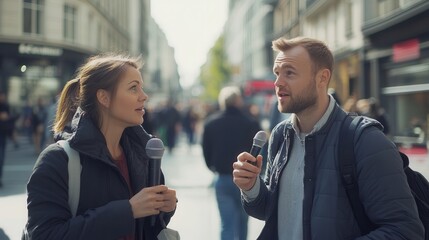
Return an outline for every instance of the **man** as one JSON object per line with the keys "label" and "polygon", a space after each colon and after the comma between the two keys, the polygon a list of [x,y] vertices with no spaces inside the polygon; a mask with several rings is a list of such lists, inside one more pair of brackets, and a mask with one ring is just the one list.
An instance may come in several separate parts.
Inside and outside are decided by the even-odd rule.
{"label": "man", "polygon": [[210,116],[205,122],[202,142],[203,154],[208,168],[218,174],[215,184],[216,197],[221,219],[221,240],[231,240],[235,239],[242,240],[247,240],[247,229],[248,217],[241,205],[240,191],[237,189],[232,180],[232,163],[235,161],[238,154],[251,148],[254,135],[260,130],[259,123],[241,111],[243,103],[239,88],[230,86],[222,89],[218,98],[221,111]]}
{"label": "man", "polygon": [[[347,114],[336,104],[334,98],[327,93],[333,67],[333,56],[325,44],[317,40],[306,38],[297,38],[289,40],[282,38],[273,41],[273,49],[279,52],[275,60],[273,70],[276,76],[275,86],[279,112],[293,113],[290,119],[281,123],[275,127],[270,137],[267,169],[264,182],[258,177],[262,163],[262,156],[255,158],[245,152],[241,153],[234,164],[233,178],[236,185],[241,189],[243,198],[242,203],[247,213],[266,222],[259,239],[277,239],[300,240],[319,239],[323,240],[366,239],[423,239],[423,227],[418,215],[415,203],[402,168],[402,161],[394,144],[388,140],[380,129],[381,125],[377,122],[368,118],[358,128],[360,134],[354,139],[357,176],[360,198],[369,219],[379,227],[367,235],[362,236],[346,195],[339,172],[337,154],[338,136],[342,121]],[[246,161],[257,162],[256,167]]]}

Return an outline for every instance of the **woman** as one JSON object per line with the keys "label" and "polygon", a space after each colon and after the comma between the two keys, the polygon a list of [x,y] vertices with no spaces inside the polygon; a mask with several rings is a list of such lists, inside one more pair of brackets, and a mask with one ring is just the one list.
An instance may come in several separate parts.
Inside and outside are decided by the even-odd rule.
{"label": "woman", "polygon": [[[27,201],[28,220],[24,233],[25,239],[156,239],[156,236],[169,221],[176,207],[176,192],[163,185],[148,187],[148,158],[144,147],[151,136],[142,129],[145,102],[149,98],[143,90],[143,82],[139,69],[142,64],[136,59],[113,55],[91,57],[79,70],[76,78],[66,84],[60,96],[54,127],[55,135],[64,137],[70,136],[68,140],[71,147],[79,152],[82,167],[81,178],[80,197],[76,217],[72,217],[68,202],[68,185],[67,156],[63,149],[56,143],[50,145],[40,154],[27,186],[28,197]],[[150,216],[157,215],[155,225],[151,225]]]}

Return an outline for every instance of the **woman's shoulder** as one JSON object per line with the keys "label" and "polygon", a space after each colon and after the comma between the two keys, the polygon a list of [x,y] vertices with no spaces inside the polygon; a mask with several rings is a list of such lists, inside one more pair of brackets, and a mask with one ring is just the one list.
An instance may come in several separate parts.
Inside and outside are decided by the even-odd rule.
{"label": "woman's shoulder", "polygon": [[46,171],[44,170],[53,171],[51,170],[63,172],[67,170],[67,166],[68,162],[67,156],[65,152],[62,148],[58,143],[52,143],[43,150],[39,155],[36,162],[34,167],[34,171]]}

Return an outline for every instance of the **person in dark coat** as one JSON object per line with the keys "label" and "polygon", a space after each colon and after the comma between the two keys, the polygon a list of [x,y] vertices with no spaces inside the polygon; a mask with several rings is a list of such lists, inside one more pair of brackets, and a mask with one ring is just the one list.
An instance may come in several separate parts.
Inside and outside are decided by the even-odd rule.
{"label": "person in dark coat", "polygon": [[240,192],[235,186],[232,180],[232,163],[236,161],[236,157],[240,152],[250,150],[253,142],[253,138],[260,129],[259,123],[254,119],[250,117],[241,110],[243,103],[239,88],[230,86],[222,89],[219,95],[219,103],[221,111],[213,114],[207,119],[204,125],[204,129],[202,139],[203,154],[208,168],[217,174],[215,185],[216,194],[221,220],[221,240],[236,239],[243,240],[247,239],[247,231],[248,217],[241,206]]}
{"label": "person in dark coat", "polygon": [[375,120],[366,117],[359,125],[354,139],[354,156],[356,160],[356,180],[358,187],[360,200],[370,221],[378,227],[366,234],[360,229],[347,197],[346,190],[342,183],[339,167],[341,159],[336,158],[340,139],[339,133],[342,121],[348,116],[338,105],[333,96],[328,94],[328,88],[333,68],[333,54],[325,44],[319,40],[308,38],[299,38],[289,39],[281,38],[273,41],[273,49],[278,52],[273,69],[276,76],[275,86],[279,112],[293,113],[289,119],[279,124],[274,128],[270,137],[266,173],[263,180],[259,176],[262,164],[262,156],[254,157],[247,152],[240,153],[234,165],[233,176],[235,184],[242,190],[242,204],[249,215],[265,221],[265,225],[258,239],[263,240],[303,240],[326,239],[333,240],[356,239],[369,239],[386,240],[397,239],[422,240],[424,236],[424,228],[418,214],[416,203],[407,182],[407,178],[404,172],[402,159],[394,143],[389,140],[381,130],[382,126]]}
{"label": "person in dark coat", "polygon": [[2,179],[3,169],[6,153],[7,137],[11,128],[10,124],[10,110],[9,105],[7,101],[7,97],[6,93],[2,92],[0,92],[0,188],[3,187]]}
{"label": "person in dark coat", "polygon": [[[75,218],[72,215],[68,201],[68,173],[67,166],[68,158],[63,148],[57,143],[50,144],[39,156],[27,185],[27,197],[28,219],[22,239],[94,239],[153,240],[171,219],[176,207],[176,191],[164,185],[148,187],[149,159],[145,150],[145,145],[151,137],[141,126],[143,119],[145,102],[149,99],[142,87],[143,83],[139,69],[141,65],[139,60],[118,55],[101,55],[92,57],[78,71],[77,78],[67,82],[60,96],[54,127],[56,138],[70,136],[68,140],[71,147],[79,152],[82,169],[81,176],[80,198]],[[156,216],[154,225],[149,220],[151,216]],[[161,180],[163,185],[164,179],[162,175]]]}

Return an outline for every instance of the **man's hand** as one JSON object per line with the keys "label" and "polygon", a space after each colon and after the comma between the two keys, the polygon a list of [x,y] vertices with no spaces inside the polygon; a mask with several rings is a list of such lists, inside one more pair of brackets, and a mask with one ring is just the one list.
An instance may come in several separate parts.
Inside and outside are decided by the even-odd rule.
{"label": "man's hand", "polygon": [[[242,190],[247,191],[251,189],[254,185],[261,171],[262,163],[262,156],[258,154],[257,158],[253,157],[250,153],[246,152],[240,153],[237,158],[237,161],[233,163],[233,180],[236,185]],[[251,164],[256,162],[256,166]]]}

